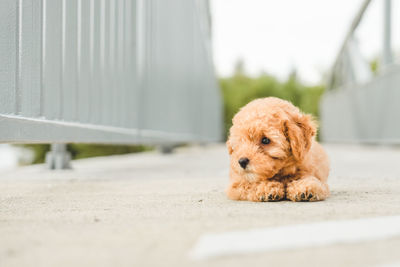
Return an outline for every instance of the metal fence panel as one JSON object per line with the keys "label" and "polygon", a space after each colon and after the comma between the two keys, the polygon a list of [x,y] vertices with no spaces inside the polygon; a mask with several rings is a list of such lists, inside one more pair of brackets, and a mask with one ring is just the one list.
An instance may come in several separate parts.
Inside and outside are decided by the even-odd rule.
{"label": "metal fence panel", "polygon": [[400,99],[400,93],[398,85],[400,84],[400,66],[392,66],[392,68],[388,69],[377,78],[365,84],[359,85],[350,85],[339,89],[326,92],[321,102],[321,133],[323,141],[334,142],[354,142],[396,144],[400,143],[400,126],[397,122],[399,119],[399,110],[398,99]]}
{"label": "metal fence panel", "polygon": [[163,0],[18,0],[5,0],[0,2],[0,59],[2,63],[0,69],[0,142],[67,142],[134,143],[205,141],[219,140],[221,135],[221,101],[211,59],[209,9],[207,1]]}

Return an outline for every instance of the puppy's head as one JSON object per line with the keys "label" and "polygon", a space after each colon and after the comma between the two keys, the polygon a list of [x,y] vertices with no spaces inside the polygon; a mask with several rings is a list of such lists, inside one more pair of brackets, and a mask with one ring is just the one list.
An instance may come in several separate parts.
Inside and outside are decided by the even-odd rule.
{"label": "puppy's head", "polygon": [[303,114],[294,106],[289,102],[276,98],[270,97],[268,98],[254,100],[245,106],[234,116],[229,138],[227,142],[228,151],[231,156],[231,171],[241,176],[250,181],[264,180],[273,177],[284,169],[288,169],[295,166],[302,161],[309,150],[316,131],[316,126],[310,115]]}

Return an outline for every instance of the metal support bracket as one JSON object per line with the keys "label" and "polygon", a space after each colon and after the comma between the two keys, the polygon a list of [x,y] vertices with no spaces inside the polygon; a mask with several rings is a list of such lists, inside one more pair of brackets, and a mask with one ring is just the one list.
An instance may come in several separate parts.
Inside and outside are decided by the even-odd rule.
{"label": "metal support bracket", "polygon": [[71,159],[71,154],[67,151],[66,144],[51,144],[51,149],[50,151],[46,153],[46,164],[48,168],[48,169],[55,170],[66,169],[70,169],[71,167],[70,163]]}

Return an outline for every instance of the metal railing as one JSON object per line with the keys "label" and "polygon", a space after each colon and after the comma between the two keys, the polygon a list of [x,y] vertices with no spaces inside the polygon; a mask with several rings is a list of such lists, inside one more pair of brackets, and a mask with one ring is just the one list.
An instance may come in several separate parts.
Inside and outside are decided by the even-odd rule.
{"label": "metal railing", "polygon": [[331,89],[337,88],[343,85],[364,79],[370,78],[370,72],[365,70],[365,63],[361,57],[359,52],[357,48],[357,44],[354,38],[354,34],[362,19],[364,14],[371,2],[371,0],[365,0],[362,4],[359,10],[351,24],[350,28],[347,34],[341,47],[331,71],[328,83],[328,90]]}
{"label": "metal railing", "polygon": [[0,142],[35,143],[67,143],[71,142],[135,144],[152,143],[201,142],[214,141],[221,139],[222,110],[221,101],[212,63],[210,44],[210,21],[208,1],[170,0],[1,0],[0,8]]}
{"label": "metal railing", "polygon": [[391,40],[391,0],[383,0],[383,21],[381,58],[379,62],[380,66],[377,74],[372,72],[369,61],[362,56],[355,33],[367,9],[373,1],[365,0],[362,5],[353,22],[332,68],[327,90],[323,97],[320,105],[321,121],[321,136],[324,141],[333,142],[352,142],[388,144],[400,143],[400,125],[397,120],[400,113],[400,108],[398,104],[400,79],[400,67],[394,63]]}

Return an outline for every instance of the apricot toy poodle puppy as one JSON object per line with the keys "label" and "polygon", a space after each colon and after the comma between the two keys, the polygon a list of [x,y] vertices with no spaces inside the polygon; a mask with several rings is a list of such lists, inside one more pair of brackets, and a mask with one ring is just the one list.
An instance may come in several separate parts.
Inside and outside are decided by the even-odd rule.
{"label": "apricot toy poodle puppy", "polygon": [[230,184],[227,190],[228,197],[234,200],[265,201],[277,201],[285,199],[296,201],[318,201],[326,199],[329,195],[327,180],[329,173],[329,163],[328,158],[323,148],[315,139],[317,127],[311,116],[301,113],[299,109],[287,101],[272,97],[254,100],[246,105],[234,116],[229,138],[227,142],[227,146],[230,156]]}

